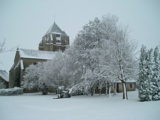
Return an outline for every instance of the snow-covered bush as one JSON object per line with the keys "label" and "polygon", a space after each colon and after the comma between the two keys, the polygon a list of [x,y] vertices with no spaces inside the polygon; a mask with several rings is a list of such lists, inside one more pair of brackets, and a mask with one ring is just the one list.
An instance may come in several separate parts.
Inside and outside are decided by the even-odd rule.
{"label": "snow-covered bush", "polygon": [[88,95],[90,92],[90,86],[88,82],[87,81],[83,81],[83,82],[77,84],[73,86],[69,89],[69,93],[74,96],[75,95]]}
{"label": "snow-covered bush", "polygon": [[2,89],[0,89],[0,95],[7,95],[5,96],[10,95],[16,95],[23,94],[23,88],[15,87],[14,88]]}
{"label": "snow-covered bush", "polygon": [[24,91],[37,91],[39,89],[40,83],[39,79],[41,71],[43,70],[42,67],[43,67],[43,63],[39,63],[35,65],[30,65],[25,71],[25,76],[24,74],[23,81],[22,80],[21,84],[24,89]]}
{"label": "snow-covered bush", "polygon": [[39,63],[35,65],[31,65],[25,70],[25,74],[23,80],[21,84],[25,91],[29,91],[32,92],[36,91],[41,90],[43,83],[49,88],[49,91],[55,91],[56,87],[57,89],[59,85],[64,85],[65,87],[71,85],[69,77],[72,75],[67,73],[69,73],[69,71],[66,71],[66,69],[70,64],[66,63],[67,61],[67,55],[61,52],[59,52],[55,55],[57,56],[52,60],[47,61],[42,63]]}

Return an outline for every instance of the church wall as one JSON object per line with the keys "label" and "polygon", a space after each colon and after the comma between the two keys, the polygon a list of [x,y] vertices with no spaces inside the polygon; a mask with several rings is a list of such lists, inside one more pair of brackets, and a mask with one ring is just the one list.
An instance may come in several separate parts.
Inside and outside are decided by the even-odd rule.
{"label": "church wall", "polygon": [[14,70],[12,68],[9,72],[9,88],[15,87],[14,86],[14,80],[15,82],[14,77]]}
{"label": "church wall", "polygon": [[37,64],[39,62],[44,62],[48,60],[42,59],[38,59],[26,58],[22,58],[24,66],[24,68],[25,68],[32,64]]}
{"label": "church wall", "polygon": [[14,66],[9,72],[9,87],[12,88],[16,86],[19,87],[20,85],[20,65],[16,66]]}
{"label": "church wall", "polygon": [[17,49],[16,54],[14,60],[14,65],[15,65],[19,62],[20,56],[19,51]]}
{"label": "church wall", "polygon": [[6,82],[1,76],[0,79],[0,89],[7,88],[8,88],[8,82]]}
{"label": "church wall", "polygon": [[[9,72],[9,87],[11,88],[17,85],[15,84],[16,82],[16,78],[17,80],[16,76],[17,72],[17,68],[14,67],[18,67],[19,68],[19,66],[17,66],[18,63],[20,59],[19,51],[17,49],[16,54],[14,59],[14,63],[12,67]],[[19,72],[18,74],[20,74]]]}

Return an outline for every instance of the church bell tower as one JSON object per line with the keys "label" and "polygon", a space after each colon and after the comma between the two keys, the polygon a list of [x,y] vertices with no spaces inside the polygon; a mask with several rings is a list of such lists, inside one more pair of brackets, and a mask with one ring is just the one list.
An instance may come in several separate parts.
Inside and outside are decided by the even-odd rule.
{"label": "church bell tower", "polygon": [[60,51],[58,50],[64,51],[69,45],[69,37],[65,32],[60,29],[58,25],[54,22],[54,24],[53,24],[42,38],[41,42],[39,44],[39,50],[48,51]]}

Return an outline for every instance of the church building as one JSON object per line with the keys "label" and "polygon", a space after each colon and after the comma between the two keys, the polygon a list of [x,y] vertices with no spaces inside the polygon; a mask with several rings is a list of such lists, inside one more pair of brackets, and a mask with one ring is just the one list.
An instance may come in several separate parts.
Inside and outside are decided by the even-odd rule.
{"label": "church building", "polygon": [[11,88],[16,86],[19,87],[21,86],[21,82],[23,78],[23,76],[25,72],[25,70],[29,65],[38,63],[39,62],[44,62],[48,60],[54,59],[55,55],[56,55],[57,51],[62,51],[62,52],[67,48],[69,47],[69,37],[65,32],[60,29],[58,25],[54,22],[54,24],[53,24],[42,38],[42,39],[39,44],[39,50],[35,50],[18,48],[17,49],[14,60],[14,63],[11,68],[9,72],[9,87]]}
{"label": "church building", "polygon": [[[54,59],[54,58],[58,52],[59,51],[65,51],[65,49],[69,47],[69,37],[65,32],[61,30],[55,22],[54,23],[49,29],[43,37],[38,46],[39,50],[35,50],[18,48],[17,49],[14,60],[14,63],[11,68],[9,72],[9,87],[11,88],[17,86],[17,87],[21,87],[21,82],[25,73],[25,69],[30,65],[32,64],[36,64],[39,62],[45,62],[45,61]],[[131,91],[136,89],[136,83],[133,79],[132,81],[127,81],[126,86],[127,84],[127,89],[128,91],[132,90]],[[122,92],[123,89],[122,84],[120,81],[117,81],[113,84],[115,84],[117,92]]]}

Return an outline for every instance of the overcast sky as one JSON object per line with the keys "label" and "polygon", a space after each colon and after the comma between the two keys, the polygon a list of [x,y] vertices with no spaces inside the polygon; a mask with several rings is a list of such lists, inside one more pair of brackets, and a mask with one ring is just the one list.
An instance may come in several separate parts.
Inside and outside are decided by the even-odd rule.
{"label": "overcast sky", "polygon": [[[81,30],[83,25],[89,22],[89,20],[93,20],[96,16],[100,18],[104,15],[109,14],[113,14],[119,17],[120,24],[129,26],[130,36],[131,39],[135,40],[140,47],[143,44],[149,47],[153,47],[160,44],[160,0],[0,0],[0,41],[6,40],[6,47],[9,49],[18,47],[22,48],[33,49],[38,49],[38,45],[42,37],[53,23],[54,19],[59,26],[59,27],[67,33],[70,37],[71,41],[73,41],[75,37],[79,30]],[[9,70],[12,63],[13,65],[14,52],[7,52],[9,53],[4,53],[0,55],[0,69],[4,69]]]}

